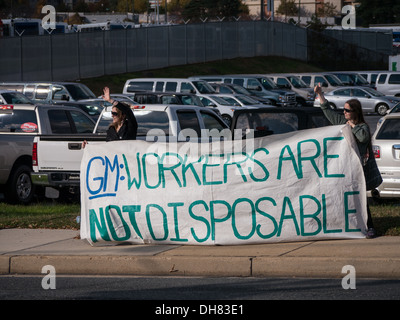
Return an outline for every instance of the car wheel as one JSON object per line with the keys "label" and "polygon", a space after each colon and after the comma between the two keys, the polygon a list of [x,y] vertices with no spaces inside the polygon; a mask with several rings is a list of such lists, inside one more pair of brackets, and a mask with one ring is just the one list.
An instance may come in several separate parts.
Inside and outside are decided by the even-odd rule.
{"label": "car wheel", "polygon": [[336,110],[337,108],[337,107],[333,102],[332,104],[330,101],[329,106],[332,110]]}
{"label": "car wheel", "polygon": [[228,115],[224,114],[223,116],[222,114],[222,118],[226,124],[227,124],[229,128],[231,127],[232,119],[232,117]]}
{"label": "car wheel", "polygon": [[386,104],[381,103],[376,106],[376,111],[379,115],[384,116],[389,108]]}
{"label": "car wheel", "polygon": [[32,200],[35,193],[35,187],[32,182],[30,174],[31,170],[29,166],[25,165],[21,165],[15,169],[11,174],[8,184],[5,191],[5,195],[6,201],[12,203],[16,203],[29,204]]}

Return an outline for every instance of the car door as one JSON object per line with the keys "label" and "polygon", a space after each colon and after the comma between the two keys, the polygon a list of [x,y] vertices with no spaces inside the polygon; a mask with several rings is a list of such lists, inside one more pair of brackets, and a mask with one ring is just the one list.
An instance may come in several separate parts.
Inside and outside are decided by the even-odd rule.
{"label": "car door", "polygon": [[344,108],[344,104],[350,99],[351,99],[351,90],[350,88],[346,88],[344,89],[339,89],[334,91],[332,95],[327,95],[326,97],[327,99],[330,103],[335,105],[337,109],[342,109]]}
{"label": "car door", "polygon": [[375,99],[368,94],[368,93],[363,90],[358,88],[354,88],[353,90],[352,88],[352,94],[353,98],[357,99],[360,101],[362,108],[362,109],[365,113],[365,111],[371,112],[369,111],[374,111],[375,103]]}

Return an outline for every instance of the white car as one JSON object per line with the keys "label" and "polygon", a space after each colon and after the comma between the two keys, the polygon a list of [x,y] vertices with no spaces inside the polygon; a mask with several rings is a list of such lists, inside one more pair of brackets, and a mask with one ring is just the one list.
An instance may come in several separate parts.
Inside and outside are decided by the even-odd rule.
{"label": "white car", "polygon": [[253,108],[268,107],[268,106],[272,107],[272,105],[268,104],[264,104],[248,96],[241,94],[218,94],[218,97],[220,97],[227,101],[229,103],[235,106],[239,106],[249,108]]}
{"label": "white car", "polygon": [[244,108],[243,107],[235,105],[232,104],[227,101],[218,95],[217,94],[213,95],[203,95],[197,94],[201,101],[205,107],[214,108],[216,108],[219,112],[222,118],[226,124],[230,127],[232,121],[233,115],[235,110],[239,110]]}
{"label": "white car", "polygon": [[392,113],[384,117],[380,125],[375,132],[372,138],[372,146],[375,156],[375,158],[383,180],[382,184],[375,189],[371,191],[372,197],[389,198],[400,198],[400,113]]}

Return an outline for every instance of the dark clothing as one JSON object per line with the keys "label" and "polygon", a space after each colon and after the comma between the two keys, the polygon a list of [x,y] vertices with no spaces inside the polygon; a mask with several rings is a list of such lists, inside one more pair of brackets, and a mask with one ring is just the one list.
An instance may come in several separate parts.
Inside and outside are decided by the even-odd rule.
{"label": "dark clothing", "polygon": [[136,140],[137,124],[136,122],[133,126],[128,123],[130,122],[125,120],[119,131],[117,132],[114,126],[110,126],[107,131],[106,141],[125,140]]}
{"label": "dark clothing", "polygon": [[129,107],[126,107],[120,103],[115,106],[125,113],[126,117],[123,124],[118,132],[116,130],[114,126],[110,126],[107,131],[106,141],[125,140],[135,140],[136,138],[138,126],[136,119],[132,111]]}
{"label": "dark clothing", "polygon": [[[361,158],[366,154],[370,141],[371,137],[368,125],[365,123],[361,123],[356,125],[352,128],[352,132],[355,138]],[[330,109],[328,101],[324,102],[326,103],[321,104],[321,108],[323,111],[326,117],[331,123],[335,125],[346,124],[347,120],[345,119],[344,115],[336,113],[336,112]],[[367,204],[367,228],[373,228],[373,225],[371,213],[368,203]]]}
{"label": "dark clothing", "polygon": [[[371,138],[369,127],[366,123],[359,123],[351,129],[356,141],[361,159],[367,153],[367,149]],[[324,102],[326,103],[321,104],[321,108],[325,115],[328,120],[334,125],[346,124],[347,122],[343,114],[339,114],[331,109],[330,109],[328,101]]]}

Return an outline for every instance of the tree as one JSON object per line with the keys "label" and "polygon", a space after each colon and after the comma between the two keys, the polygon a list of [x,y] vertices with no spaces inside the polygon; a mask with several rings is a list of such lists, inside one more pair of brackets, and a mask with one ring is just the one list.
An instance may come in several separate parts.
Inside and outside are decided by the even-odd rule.
{"label": "tree", "polygon": [[205,18],[214,19],[217,17],[221,18],[225,17],[226,20],[230,20],[234,17],[237,17],[242,14],[248,12],[247,5],[245,8],[241,0],[192,0],[186,5],[185,5],[182,11],[182,16],[186,19],[190,19],[193,21],[197,21]]}
{"label": "tree", "polygon": [[132,12],[132,3],[134,6],[134,12],[137,13],[142,13],[147,11],[148,7],[148,0],[134,0],[134,2],[131,0],[118,0],[116,8],[117,13],[118,12]]}
{"label": "tree", "polygon": [[295,5],[295,0],[282,0],[276,12],[276,13],[287,16],[296,16],[299,10],[296,4]]}
{"label": "tree", "polygon": [[168,12],[169,12],[173,14],[181,14],[182,11],[185,6],[189,4],[190,0],[171,0],[168,4]]}
{"label": "tree", "polygon": [[400,23],[400,4],[398,0],[359,0],[360,6],[356,10],[356,17],[361,20],[364,27],[367,27],[371,24],[385,24]]}
{"label": "tree", "polygon": [[336,7],[336,6],[329,2],[327,2],[322,4],[322,7],[319,7],[317,11],[319,17],[331,17],[336,16],[338,15],[338,11]]}
{"label": "tree", "polygon": [[314,14],[312,14],[311,19],[310,21],[307,21],[308,25],[308,28],[315,31],[320,32],[324,30],[329,25],[322,23],[322,21]]}

